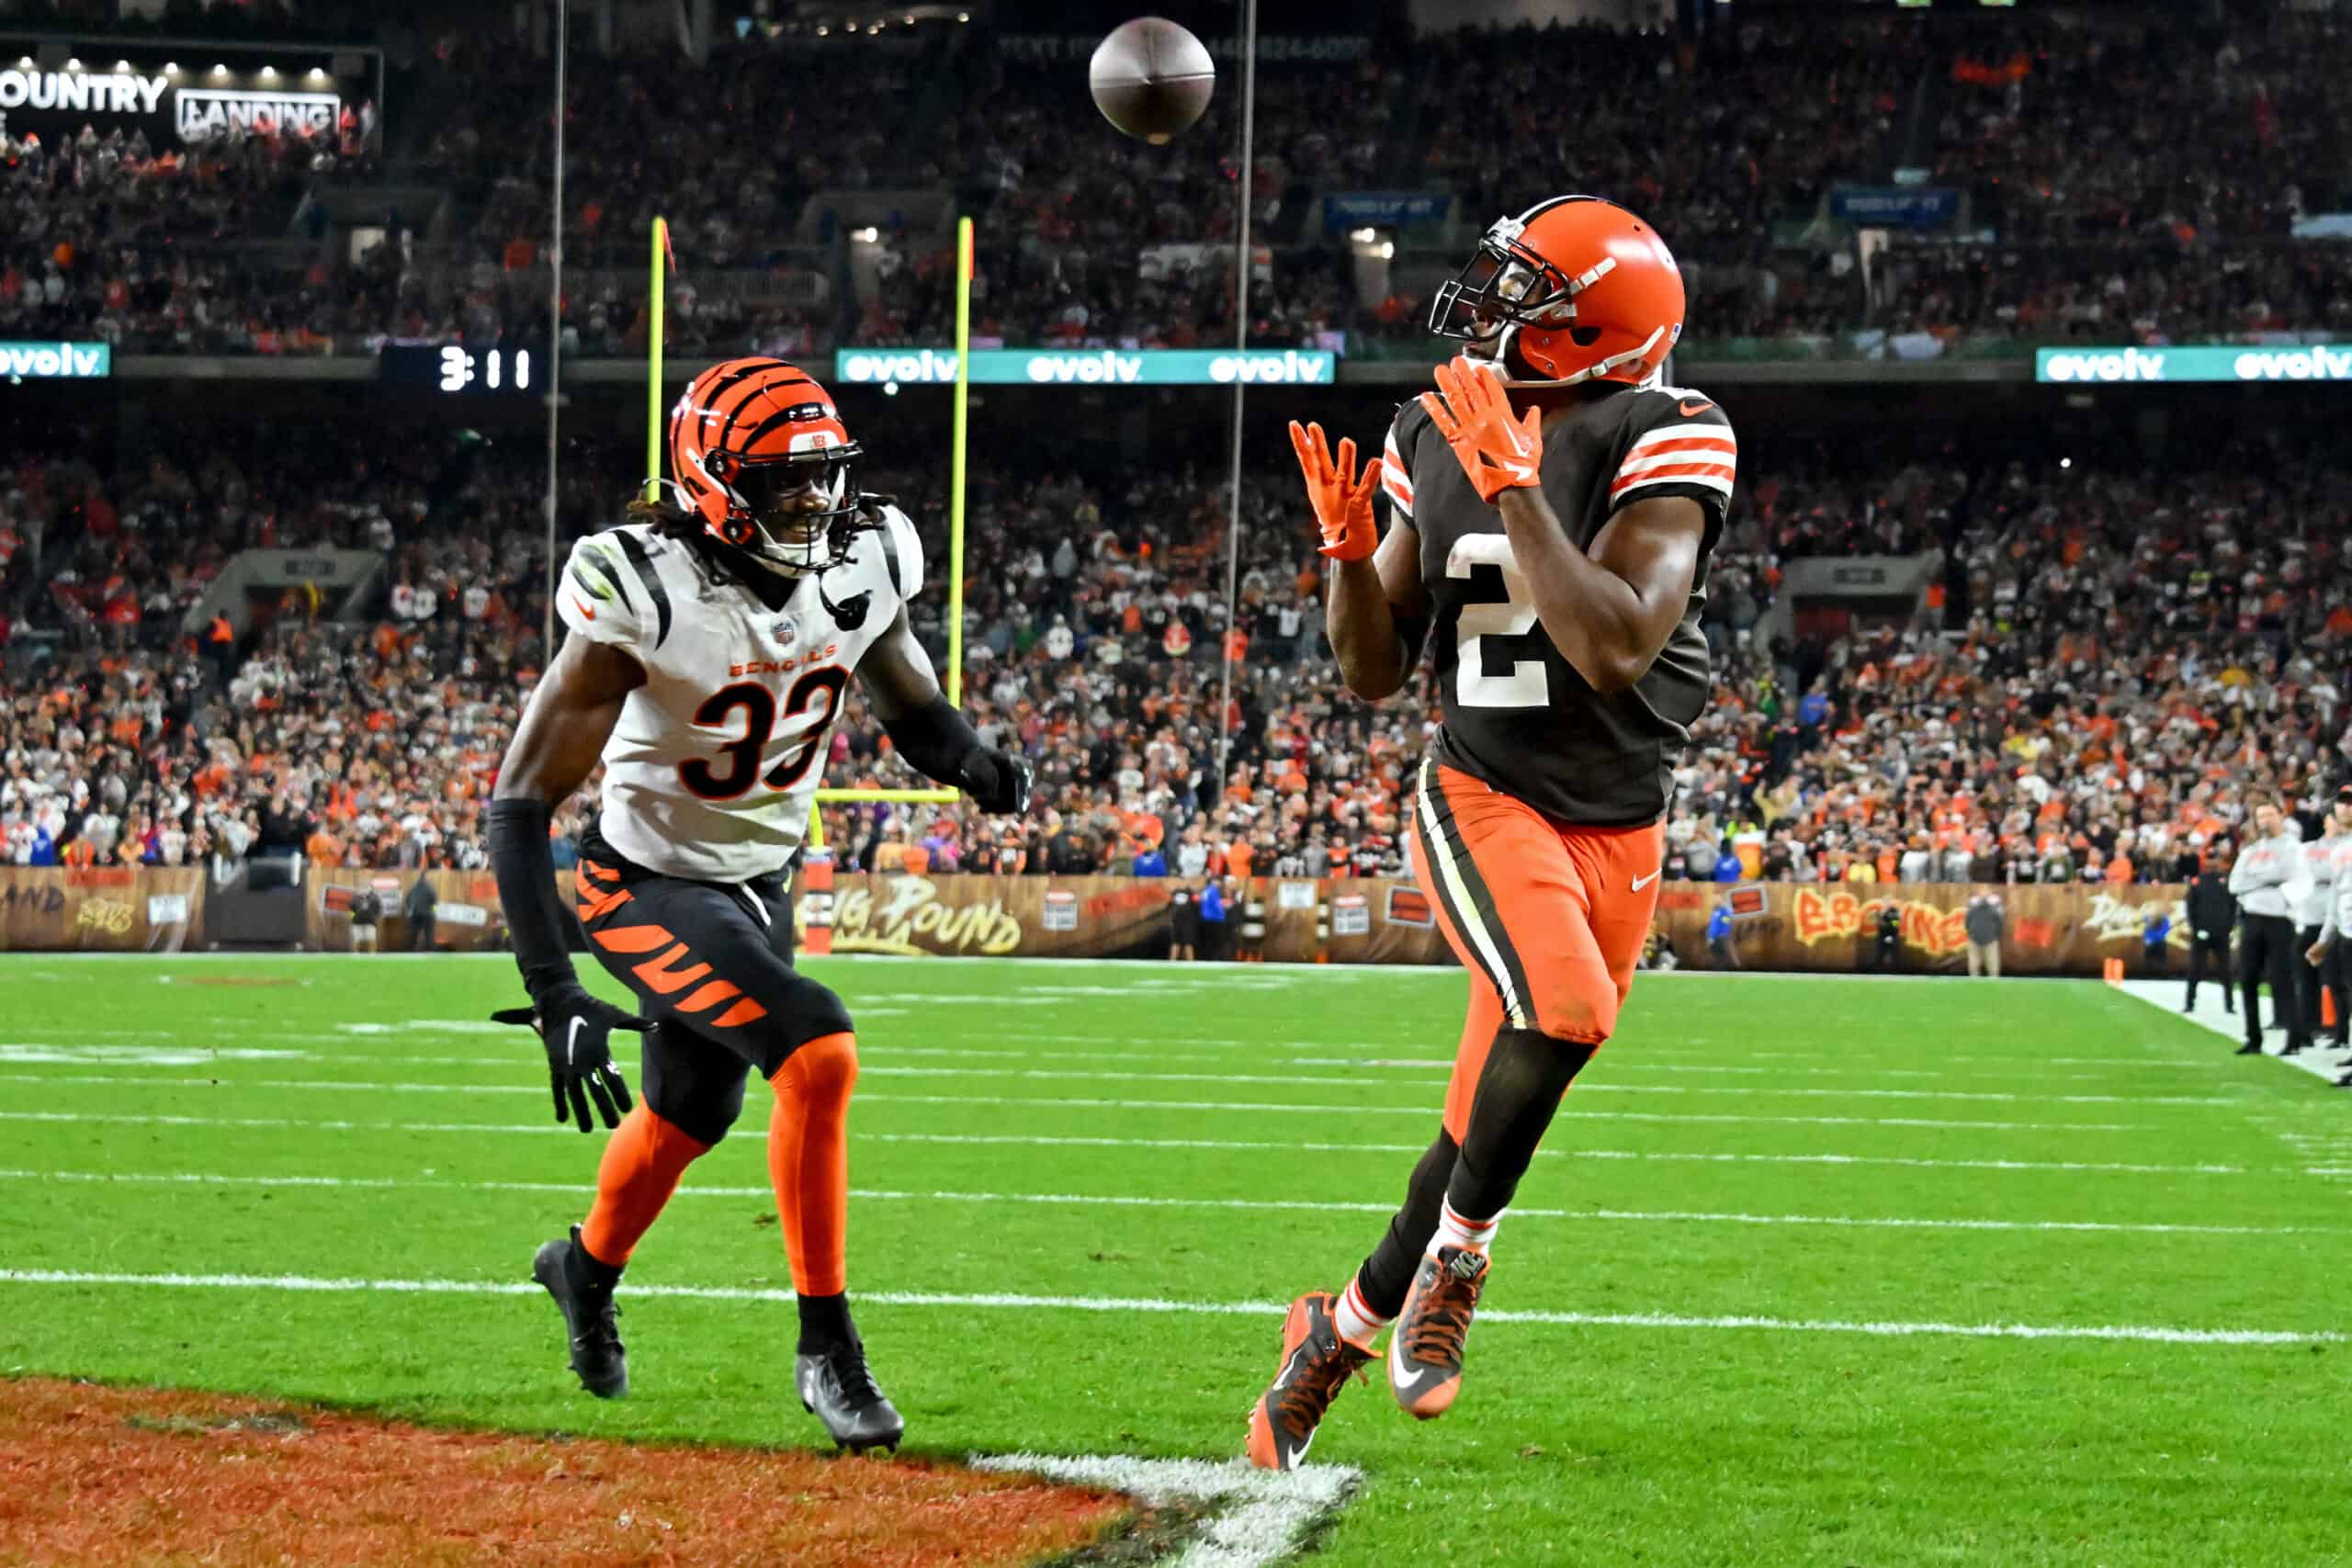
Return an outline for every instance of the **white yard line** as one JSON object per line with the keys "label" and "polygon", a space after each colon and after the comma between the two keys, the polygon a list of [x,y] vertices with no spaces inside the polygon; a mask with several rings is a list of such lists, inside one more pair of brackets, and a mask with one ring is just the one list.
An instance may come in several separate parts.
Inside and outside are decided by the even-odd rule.
{"label": "white yard line", "polygon": [[[1716,1086],[1634,1085],[1600,1081],[1578,1083],[1574,1092],[1582,1096],[1629,1094],[1682,1096],[1728,1092],[1750,1099],[1762,1096],[1838,1100],[1873,1099],[1989,1103],[2073,1104],[2212,1108],[2245,1104],[2243,1097],[2134,1096],[1918,1089],[1826,1089],[1739,1084]],[[1343,1077],[978,1067],[962,1068],[861,1064],[860,1077],[982,1078],[1035,1082],[1060,1081],[1410,1089],[1418,1084]],[[188,1078],[159,1080],[142,1075],[119,1078],[100,1076],[0,1073],[0,1080],[125,1086],[137,1082],[219,1083],[231,1087],[301,1090],[383,1090],[394,1092],[520,1092],[522,1088],[510,1082],[449,1083],[319,1080]],[[397,1068],[399,1058],[388,1055],[379,1065]],[[1428,1084],[1433,1089],[1444,1077],[1434,1074]],[[1400,1108],[1370,1106],[1348,1109],[1380,1111]]]}
{"label": "white yard line", "polygon": [[1021,1453],[970,1458],[974,1469],[1035,1474],[1060,1483],[1120,1491],[1155,1506],[1183,1499],[1224,1503],[1227,1506],[1203,1522],[1197,1536],[1169,1568],[1254,1568],[1283,1559],[1311,1525],[1342,1506],[1360,1479],[1360,1472],[1346,1466],[1312,1465],[1283,1473],[1256,1470],[1244,1461],[1148,1460],[1122,1455],[1069,1457]]}
{"label": "white yard line", "polygon": [[[2291,1173],[2292,1167],[2257,1168],[2233,1165],[1883,1156],[1823,1152],[1785,1154],[1569,1148],[1537,1149],[1536,1158],[1603,1161],[1791,1164],[1821,1167],[1887,1167],[2020,1172],[2079,1172],[2167,1175],[2273,1175]],[[951,1145],[1325,1153],[1349,1155],[1421,1154],[1426,1145],[1366,1142],[1336,1143],[1262,1140],[1175,1139],[1035,1134],[975,1134],[876,1132],[854,1128],[854,1141]],[[213,1127],[300,1128],[344,1132],[457,1134],[495,1135],[580,1136],[570,1127],[548,1123],[418,1122],[329,1119],[218,1117],[189,1115],[0,1111],[0,1122]],[[729,1132],[729,1141],[764,1141],[766,1129],[752,1123]]]}
{"label": "white yard line", "polygon": [[[1401,1115],[1429,1120],[1438,1115],[1437,1106],[1385,1106],[974,1095],[916,1095],[884,1092],[859,1095],[858,1103],[937,1104],[966,1107],[1014,1106],[1081,1110],[1198,1111],[1306,1115]],[[1573,1099],[1556,1113],[1561,1118],[1589,1118],[1632,1122],[1863,1126],[2075,1133],[2159,1131],[2155,1124],[2138,1122],[2060,1122],[1888,1117],[1880,1118],[1586,1109],[1573,1104]],[[148,1074],[128,1078],[91,1076],[0,1073],[0,1081],[107,1087],[120,1090],[181,1088],[209,1088],[227,1091],[257,1089],[348,1093],[419,1093],[546,1096],[545,1085],[425,1083],[345,1080],[228,1080],[207,1077],[159,1078]]]}
{"label": "white yard line", "polygon": [[[2338,1227],[2198,1224],[2193,1224],[1763,1213],[1734,1212],[1575,1209],[1515,1206],[1507,1212],[1514,1221],[1549,1220],[1637,1224],[1680,1224],[2027,1233],[2097,1233],[2150,1235],[2264,1235],[2346,1234]],[[0,1181],[59,1182],[71,1184],[447,1190],[592,1195],[594,1183],[182,1172],[68,1172],[0,1168]],[[1084,1210],[1135,1208],[1189,1210],[1386,1214],[1395,1209],[1391,1201],[1220,1198],[944,1190],[911,1190],[857,1188],[850,1195],[861,1201],[1028,1205]],[[765,1201],[773,1195],[770,1187],[688,1184],[679,1187],[678,1197]]]}
{"label": "white yard line", "polygon": [[[1686,1330],[1730,1330],[1830,1334],[1894,1337],[1920,1336],[2003,1339],[2130,1341],[2191,1346],[2308,1346],[2352,1339],[2339,1331],[2186,1327],[2132,1325],[2048,1325],[1780,1318],[1754,1315],[1483,1309],[1479,1323]],[[532,1296],[541,1292],[534,1282],[500,1280],[397,1279],[230,1273],[144,1273],[0,1269],[0,1285],[207,1289],[305,1293],[376,1293],[474,1296]],[[1027,1312],[1064,1310],[1127,1314],[1156,1314],[1278,1317],[1287,1310],[1287,1303],[861,1290],[859,1305]],[[619,1294],[639,1299],[790,1303],[794,1295],[778,1288],[623,1284]]]}

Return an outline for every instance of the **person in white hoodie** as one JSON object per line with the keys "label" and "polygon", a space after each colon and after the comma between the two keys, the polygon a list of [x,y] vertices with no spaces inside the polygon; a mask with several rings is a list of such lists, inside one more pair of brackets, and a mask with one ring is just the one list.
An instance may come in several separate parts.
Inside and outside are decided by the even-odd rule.
{"label": "person in white hoodie", "polygon": [[2258,987],[2267,979],[2273,996],[2273,1021],[2285,1027],[2289,1038],[2280,1055],[2297,1055],[2309,1046],[2294,977],[2295,939],[2293,917],[2310,892],[2310,872],[2301,851],[2300,829],[2275,800],[2263,800],[2254,808],[2255,835],[2243,848],[2230,875],[2230,891],[2238,900],[2242,917],[2241,973],[2247,1039],[2238,1055],[2263,1053]]}
{"label": "person in white hoodie", "polygon": [[[2323,965],[2324,972],[2332,974],[2338,1001],[2335,1042],[2339,1050],[2346,1049],[2347,998],[2345,983],[2352,977],[2352,849],[2340,858],[2333,896],[2320,936],[2306,953],[2307,961]],[[2338,790],[2335,810],[2348,829],[2352,828],[2352,785]],[[2346,1059],[2334,1087],[2352,1089],[2352,1059]]]}
{"label": "person in white hoodie", "polygon": [[[2352,804],[2342,792],[2324,816],[2322,834],[2301,847],[2312,886],[2294,913],[2298,927],[2298,961],[2295,967],[2301,988],[2301,1021],[2306,1033],[2316,1038],[2324,1029],[2333,1036],[2331,1043],[2340,1049],[2345,1040],[2346,999],[2339,953],[2325,933],[2332,927],[2344,854],[2352,848]],[[2323,994],[2332,994],[2332,1013],[2323,1006]]]}

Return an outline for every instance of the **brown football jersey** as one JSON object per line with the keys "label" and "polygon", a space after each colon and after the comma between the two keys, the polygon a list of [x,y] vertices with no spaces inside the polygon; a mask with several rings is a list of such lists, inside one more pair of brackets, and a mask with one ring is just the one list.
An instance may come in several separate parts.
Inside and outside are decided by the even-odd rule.
{"label": "brown football jersey", "polygon": [[1447,443],[1416,400],[1400,408],[1385,448],[1384,490],[1396,515],[1418,530],[1420,570],[1431,603],[1428,637],[1442,693],[1443,724],[1436,757],[1565,823],[1598,827],[1643,825],[1663,817],[1671,789],[1671,773],[1710,695],[1709,650],[1700,627],[1711,552],[1720,535],[1736,475],[1736,449],[1732,425],[1712,399],[1685,388],[1654,387],[1603,392],[1545,422],[1542,490],[1577,547],[1588,549],[1620,506],[1654,496],[1687,496],[1701,503],[1706,525],[1688,604],[1659,656],[1634,686],[1614,694],[1596,692],[1562,656],[1544,629],[1519,572],[1498,510],[1480,499]]}

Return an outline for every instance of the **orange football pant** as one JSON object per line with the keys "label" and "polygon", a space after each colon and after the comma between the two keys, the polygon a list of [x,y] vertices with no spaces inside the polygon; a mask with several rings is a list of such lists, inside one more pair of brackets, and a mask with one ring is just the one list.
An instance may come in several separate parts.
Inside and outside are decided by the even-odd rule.
{"label": "orange football pant", "polygon": [[1425,760],[1408,848],[1416,878],[1432,903],[1443,935],[1472,976],[1468,1010],[1448,1091],[1444,1125],[1458,1143],[1465,1137],[1472,1100],[1498,1030],[1509,1026],[1596,1047],[1611,1034],[1652,923],[1666,840],[1662,822],[1626,829],[1566,826],[1459,770]]}

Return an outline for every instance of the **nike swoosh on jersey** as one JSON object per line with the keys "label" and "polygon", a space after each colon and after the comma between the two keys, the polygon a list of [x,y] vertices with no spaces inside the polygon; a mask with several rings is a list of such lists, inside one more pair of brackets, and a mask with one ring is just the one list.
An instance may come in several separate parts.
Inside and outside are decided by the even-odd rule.
{"label": "nike swoosh on jersey", "polygon": [[1678,402],[1678,411],[1680,415],[1687,418],[1698,414],[1713,406],[1710,400],[1702,400],[1694,402],[1687,400]]}
{"label": "nike swoosh on jersey", "polygon": [[1657,878],[1661,872],[1656,870],[1645,876],[1634,879],[1632,884],[1632,890],[1637,893]]}

